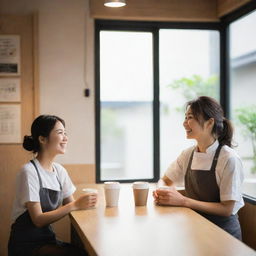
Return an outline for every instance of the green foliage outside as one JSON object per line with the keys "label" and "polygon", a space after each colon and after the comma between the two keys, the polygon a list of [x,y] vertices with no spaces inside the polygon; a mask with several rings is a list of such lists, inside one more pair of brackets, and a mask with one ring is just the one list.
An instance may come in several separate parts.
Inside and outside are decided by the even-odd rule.
{"label": "green foliage outside", "polygon": [[186,101],[188,101],[196,98],[200,96],[209,96],[218,99],[218,92],[217,88],[218,82],[218,77],[215,75],[205,79],[203,78],[199,75],[193,75],[192,77],[188,78],[183,78],[176,80],[173,81],[168,87],[179,90],[184,97]]}
{"label": "green foliage outside", "polygon": [[[184,99],[186,102],[190,100],[194,99],[200,96],[209,96],[218,99],[218,78],[216,75],[205,79],[203,78],[199,75],[193,75],[190,77],[186,77],[175,80],[170,84],[166,86],[168,87],[177,90],[183,95]],[[180,112],[181,112],[185,111],[183,107],[179,107],[175,109]],[[166,113],[170,112],[167,106],[164,106],[164,112]]]}
{"label": "green foliage outside", "polygon": [[256,105],[252,105],[252,106],[245,107],[237,109],[236,112],[236,116],[242,126],[244,130],[244,136],[246,139],[250,139],[251,143],[252,143],[253,153],[252,162],[253,160],[253,165],[252,170],[251,168],[252,173],[256,173]]}

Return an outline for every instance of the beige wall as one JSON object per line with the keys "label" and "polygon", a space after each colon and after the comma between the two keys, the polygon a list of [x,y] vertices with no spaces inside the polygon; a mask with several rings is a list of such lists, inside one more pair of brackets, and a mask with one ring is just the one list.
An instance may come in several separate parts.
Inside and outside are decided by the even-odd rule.
{"label": "beige wall", "polygon": [[[69,137],[69,144],[67,153],[56,160],[63,164],[94,164],[94,99],[93,92],[94,75],[93,71],[94,67],[93,56],[94,52],[93,39],[93,20],[89,18],[89,4],[87,0],[42,0],[1,0],[0,9],[2,13],[15,14],[30,14],[33,12],[38,12],[39,22],[39,73],[40,95],[40,114],[49,113],[59,115],[65,119],[67,126],[67,130]],[[91,97],[85,98],[83,92],[85,88],[85,82],[91,88]]]}

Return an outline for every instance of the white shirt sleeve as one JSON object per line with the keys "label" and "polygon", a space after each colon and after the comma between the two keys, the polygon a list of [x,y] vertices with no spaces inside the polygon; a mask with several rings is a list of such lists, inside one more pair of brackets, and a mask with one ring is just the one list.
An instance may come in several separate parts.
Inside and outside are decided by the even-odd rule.
{"label": "white shirt sleeve", "polygon": [[36,172],[33,168],[31,164],[30,163],[25,165],[24,166],[17,177],[17,191],[16,195],[20,198],[20,203],[25,206],[26,201],[27,202],[40,202],[39,190],[40,188],[38,176]]}
{"label": "white shirt sleeve", "polygon": [[168,168],[165,173],[165,175],[177,185],[183,186],[184,184],[184,179],[186,172],[186,171],[190,156],[194,147],[191,147],[191,148],[184,150],[178,157]]}
{"label": "white shirt sleeve", "polygon": [[240,201],[241,199],[242,192],[243,172],[243,167],[240,158],[233,156],[229,158],[228,158],[227,162],[223,170],[222,176],[220,178],[220,182],[219,186],[220,190],[220,197],[221,201],[225,201],[229,200]]}

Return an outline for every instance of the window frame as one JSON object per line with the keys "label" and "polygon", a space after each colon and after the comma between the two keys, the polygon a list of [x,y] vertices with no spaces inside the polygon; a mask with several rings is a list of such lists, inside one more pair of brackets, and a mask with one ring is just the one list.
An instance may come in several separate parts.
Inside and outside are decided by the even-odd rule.
{"label": "window frame", "polygon": [[[96,183],[102,183],[107,180],[101,180],[100,165],[101,161],[100,154],[101,146],[100,137],[100,31],[116,31],[151,32],[153,37],[153,88],[154,92],[153,105],[153,173],[153,179],[138,179],[150,182],[158,182],[160,175],[160,111],[159,88],[159,29],[194,29],[219,31],[220,35],[220,101],[226,114],[228,108],[226,104],[227,100],[228,91],[226,87],[226,77],[223,73],[224,67],[228,66],[223,59],[223,55],[226,47],[226,40],[225,36],[226,32],[222,27],[220,22],[154,22],[107,20],[95,20],[95,143],[96,151],[95,149],[96,159]],[[124,180],[117,180],[120,182],[124,183],[137,181],[137,179],[128,179]]]}

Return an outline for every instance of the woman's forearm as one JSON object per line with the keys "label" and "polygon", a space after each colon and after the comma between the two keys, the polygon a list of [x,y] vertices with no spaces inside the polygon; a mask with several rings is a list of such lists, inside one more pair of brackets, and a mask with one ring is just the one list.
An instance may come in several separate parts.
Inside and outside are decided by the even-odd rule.
{"label": "woman's forearm", "polygon": [[41,204],[38,202],[28,202],[26,206],[27,206],[30,215],[33,222],[35,226],[40,227],[51,224],[51,223],[55,222],[68,214],[72,211],[79,210],[84,210],[89,208],[94,207],[97,201],[97,195],[93,193],[89,194],[86,194],[79,197],[78,199],[74,200],[73,197],[66,198],[64,201],[66,204],[54,210],[46,212],[42,212]]}
{"label": "woman's forearm", "polygon": [[184,197],[184,206],[190,208],[194,210],[196,210],[209,214],[211,214],[223,216],[231,216],[235,201],[216,202],[205,202],[196,200],[186,197]]}
{"label": "woman's forearm", "polygon": [[[33,209],[30,213],[31,218],[35,226],[40,227],[42,227],[48,225],[57,221],[76,209],[74,202],[71,202],[54,210],[48,212],[44,212],[44,213],[39,209]],[[36,208],[38,207],[36,206],[35,206]]]}

